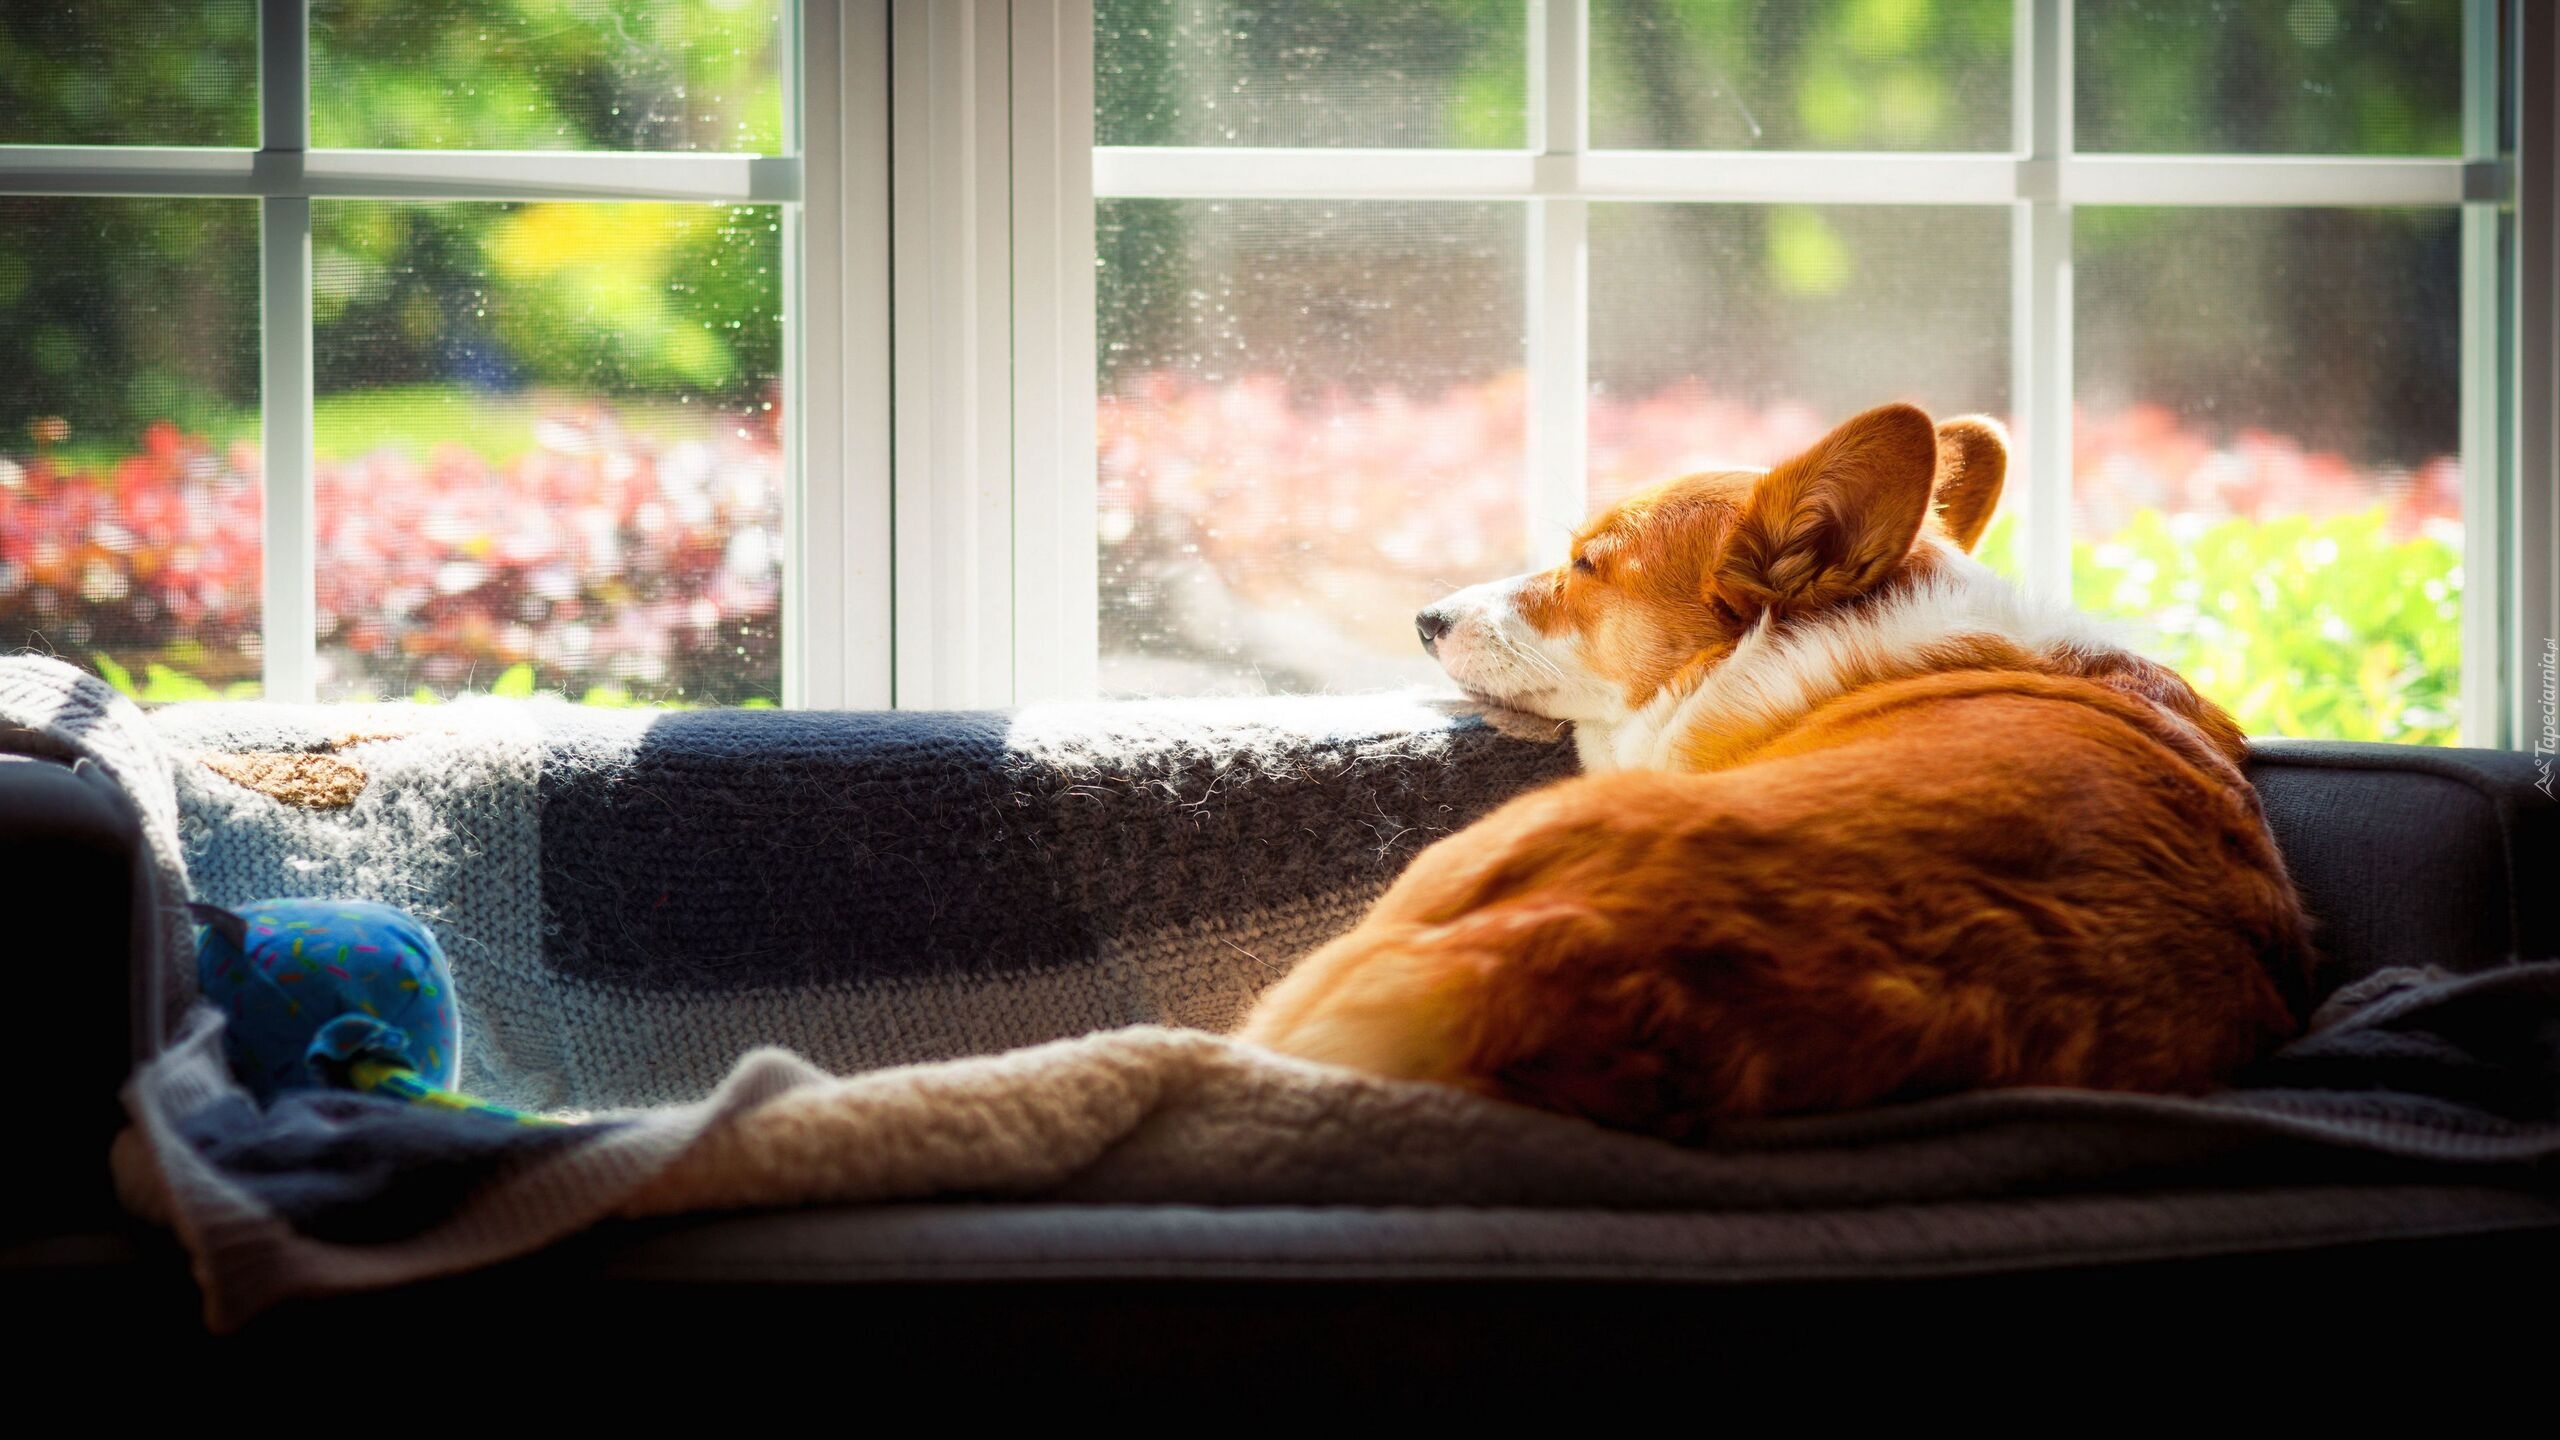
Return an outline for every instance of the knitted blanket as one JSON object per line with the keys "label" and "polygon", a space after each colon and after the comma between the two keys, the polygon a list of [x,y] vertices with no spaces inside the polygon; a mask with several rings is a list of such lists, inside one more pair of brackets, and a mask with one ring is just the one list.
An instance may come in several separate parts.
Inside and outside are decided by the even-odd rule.
{"label": "knitted blanket", "polygon": [[[1859,1114],[1743,1126],[1686,1150],[1472,1097],[1294,1062],[1187,1026],[1218,1028],[1302,952],[1346,924],[1415,849],[1570,762],[1399,698],[1069,707],[1010,716],[598,715],[559,707],[179,708],[144,717],[64,666],[0,660],[0,743],[102,765],[134,800],[166,883],[226,903],[286,892],[400,903],[435,925],[456,967],[470,1087],[497,1100],[605,1114],[538,1129],[334,1092],[255,1106],[222,1066],[218,1019],[184,1004],[186,933],[161,906],[144,952],[169,993],[168,1044],[130,1083],[117,1177],[129,1204],[174,1226],[193,1254],[213,1324],[229,1327],[281,1300],[440,1274],[524,1253],[608,1217],[721,1207],[993,1195],[1103,1201],[1772,1209],[1984,1197],[2112,1184],[2158,1194],[2127,1234],[2050,1237],[2052,1247],[2165,1244],[2183,1221],[2180,1194],[2232,1173],[2501,1176],[2542,1198],[2560,1145],[2560,965],[2517,965],[2470,978],[2385,971],[2332,998],[2309,1034],[2229,1093],[2194,1100],[2049,1091],[1967,1095]],[[1893,1243],[1953,1250],[1971,1242],[1903,1209]]]}
{"label": "knitted blanket", "polygon": [[224,905],[284,894],[380,900],[412,911],[437,931],[465,1002],[464,1090],[520,1109],[597,1110],[699,1099],[751,1048],[777,1044],[837,1072],[997,1050],[1144,1021],[1222,1029],[1298,956],[1349,925],[1414,852],[1523,789],[1571,770],[1564,748],[1513,742],[1410,697],[1036,707],[1016,714],[615,713],[522,702],[340,708],[199,704],[156,711],[196,897]]}

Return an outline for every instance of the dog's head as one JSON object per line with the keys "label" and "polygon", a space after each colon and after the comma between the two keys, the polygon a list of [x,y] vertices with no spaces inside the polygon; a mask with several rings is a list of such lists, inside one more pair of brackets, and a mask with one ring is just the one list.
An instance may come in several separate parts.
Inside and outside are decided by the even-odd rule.
{"label": "dog's head", "polygon": [[1422,611],[1416,623],[1424,645],[1464,690],[1494,706],[1557,720],[1612,725],[1720,664],[1765,616],[1790,620],[1855,602],[1930,564],[1932,534],[1969,552],[1988,523],[2006,472],[2006,443],[1997,424],[1971,417],[1936,425],[1916,407],[1895,403],[1854,416],[1802,454],[1765,472],[1731,471],[1688,475],[1630,497],[1588,523],[1575,537],[1569,561],[1556,569],[1470,587]]}

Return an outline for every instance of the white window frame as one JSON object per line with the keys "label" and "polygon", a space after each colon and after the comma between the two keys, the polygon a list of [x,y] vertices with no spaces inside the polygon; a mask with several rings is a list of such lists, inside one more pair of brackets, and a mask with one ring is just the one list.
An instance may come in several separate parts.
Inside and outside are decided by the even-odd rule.
{"label": "white window frame", "polygon": [[901,708],[970,708],[1092,693],[1098,670],[1098,545],[1095,528],[1095,456],[1092,3],[1082,0],[889,0],[894,308],[896,623],[893,692]]}
{"label": "white window frame", "polygon": [[[2014,216],[2013,405],[2021,431],[2026,572],[2039,589],[2068,587],[2071,209],[2077,204],[2460,206],[2463,215],[2461,456],[2467,483],[2463,735],[2473,743],[2527,745],[2540,729],[2539,644],[2560,634],[2560,348],[2559,19],[2531,0],[2466,0],[2465,154],[2454,159],[2086,156],[2071,149],[2071,0],[2018,0],[2016,142],[2009,154],[1609,152],[1587,146],[1588,0],[1530,0],[1531,143],[1517,151],[1094,148],[1091,0],[808,0],[786,7],[784,155],[310,150],[306,0],[261,0],[262,145],[253,149],[0,146],[0,194],[249,197],[260,202],[265,470],[265,693],[309,700],[316,685],[309,211],[313,199],[678,200],[784,206],[785,465],[784,702],[823,707],[980,707],[1091,693],[1096,674],[1094,198],[1511,199],[1529,210],[1530,513],[1542,522],[1582,513],[1587,380],[1587,205],[1592,199],[2007,205]],[[1555,557],[1554,526],[1532,526],[1542,556]]]}
{"label": "white window frame", "polygon": [[[786,452],[783,694],[786,704],[889,704],[886,500],[886,16],[873,5],[785,7],[786,154],[316,150],[309,147],[309,24],[307,0],[260,0],[260,143],[258,147],[0,146],[0,194],[254,199],[259,205],[263,547],[263,693],[272,700],[311,701],[317,689],[310,207],[314,200],[669,201],[777,204],[784,209]],[[803,203],[805,145],[817,156],[814,216]],[[800,404],[810,395],[844,395],[843,407]]]}
{"label": "white window frame", "polygon": [[[2013,216],[2013,404],[2022,450],[2021,534],[2027,583],[2043,592],[2068,594],[2072,392],[2071,220],[2074,206],[2457,206],[2463,215],[2461,456],[2465,477],[2466,587],[2462,732],[2471,744],[2505,744],[2529,732],[2520,643],[2560,632],[2553,608],[2551,408],[2516,401],[2551,392],[2551,266],[2550,188],[2519,177],[2507,156],[2551,156],[2549,12],[2514,0],[2466,0],[2465,154],[2450,158],[2086,155],[2073,149],[2072,0],[2019,0],[2015,12],[2015,145],[2009,153],[1905,154],[1592,150],[1587,143],[1588,0],[1530,0],[1530,144],[1522,150],[1436,150],[1104,147],[1093,150],[1091,195],[1105,198],[1506,200],[1528,208],[1529,501],[1532,543],[1546,562],[1558,556],[1559,527],[1582,516],[1588,382],[1587,207],[1592,200],[2008,206]],[[1092,484],[1089,435],[1051,429],[1014,436],[1014,476],[1082,497]],[[1091,264],[1090,208],[1023,209],[1018,188],[1014,240]],[[1013,311],[1091,336],[1091,294],[1028,284],[1017,267]],[[1055,116],[1047,125],[1015,119],[1015,135],[1090,133],[1090,99],[1017,84],[1015,103]],[[1089,589],[1045,585],[1016,599],[1018,626],[1051,614],[1091,615],[1098,599]],[[1018,664],[1016,699],[1090,689],[1090,660],[1039,671]],[[1091,560],[1091,529],[1061,522],[1047,575],[1083,579],[1063,551]],[[1090,3],[1061,6],[1056,53],[1090,53]],[[1040,372],[1038,390],[1091,383],[1089,373]],[[2500,7],[2519,38],[2499,75]],[[2526,97],[2508,131],[2501,94]]]}

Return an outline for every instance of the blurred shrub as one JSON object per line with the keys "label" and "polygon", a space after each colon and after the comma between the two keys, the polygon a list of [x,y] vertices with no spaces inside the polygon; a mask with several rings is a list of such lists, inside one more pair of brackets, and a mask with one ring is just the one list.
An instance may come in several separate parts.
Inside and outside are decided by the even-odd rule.
{"label": "blurred shrub", "polygon": [[312,0],[313,142],[318,147],[576,150],[668,150],[780,154],[782,138],[781,70],[775,56],[783,6],[773,0],[329,0]]}
{"label": "blurred shrub", "polygon": [[2455,743],[2459,720],[2461,561],[2459,544],[2435,532],[2395,538],[2380,507],[2346,515],[2209,522],[2144,510],[2108,539],[2074,545],[2075,602],[2093,613],[2130,617],[2156,634],[2151,650],[2233,713],[2253,733],[2434,744]]}
{"label": "blurred shrub", "polygon": [[429,204],[336,201],[314,216],[314,342],[324,397],[389,387],[462,383],[478,390],[544,386],[628,399],[724,403],[756,402],[778,377],[781,351],[781,210],[779,206],[621,203]]}
{"label": "blurred shrub", "polygon": [[[1342,575],[1401,578],[1405,594],[1426,600],[1456,585],[1515,569],[1526,401],[1516,376],[1418,398],[1291,392],[1269,376],[1212,386],[1154,374],[1107,396],[1100,419],[1104,634],[1160,663],[1146,675],[1255,673],[1276,690],[1340,687],[1362,673],[1343,658],[1367,645],[1410,656],[1409,613],[1380,603],[1348,616]],[[2075,433],[2074,596],[2082,608],[2147,629],[2151,648],[2258,733],[2452,743],[2457,725],[2460,647],[2460,465],[2442,456],[2411,469],[2367,468],[2264,430],[2209,437],[2157,406],[2080,417]],[[1814,441],[1824,418],[1799,405],[1755,408],[1681,384],[1644,398],[1595,397],[1589,415],[1592,497],[1601,504],[1642,483],[1706,467],[1772,463]],[[1329,634],[1299,636],[1196,622],[1202,607],[1330,619]],[[2013,524],[2005,516],[1985,541],[1985,557],[2013,574]],[[1417,472],[1432,478],[1429,504],[1380,507]]]}
{"label": "blurred shrub", "polygon": [[[770,425],[669,436],[593,402],[555,401],[524,416],[518,452],[495,462],[461,446],[385,443],[319,471],[321,654],[329,694],[564,693],[591,703],[771,703],[778,695],[780,457]],[[2451,743],[2459,707],[2461,590],[2458,470],[2441,460],[2410,474],[2371,474],[2265,433],[2210,444],[2151,415],[2094,418],[2082,426],[2081,473],[2117,476],[2084,510],[2074,553],[2076,602],[2151,631],[2153,649],[2259,733]],[[1206,387],[1159,375],[1107,401],[1102,418],[1103,633],[1152,652],[1181,649],[1203,594],[1334,628],[1327,657],[1358,641],[1325,577],[1359,573],[1434,591],[1466,567],[1514,567],[1521,488],[1518,377],[1416,401],[1390,396],[1299,405],[1268,379]],[[88,659],[127,690],[154,701],[251,693],[257,681],[257,455],[159,425],[139,452],[105,464],[0,461],[0,626],[7,637]],[[1601,403],[1592,418],[1595,464],[1612,476],[1673,475],[1707,457],[1786,451],[1820,430],[1810,414],[1753,411],[1696,397]],[[1418,466],[1435,478],[1428,513],[1380,512],[1369,497],[1396,494]],[[2002,564],[2015,530],[2004,516],[1984,546]],[[1328,683],[1272,665],[1275,689]]]}

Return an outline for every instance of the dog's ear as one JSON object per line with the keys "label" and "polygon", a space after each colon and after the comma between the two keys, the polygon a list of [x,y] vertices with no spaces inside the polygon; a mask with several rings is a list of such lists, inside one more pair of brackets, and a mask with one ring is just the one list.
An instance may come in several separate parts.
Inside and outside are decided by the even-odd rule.
{"label": "dog's ear", "polygon": [[1803,454],[1775,468],[1757,480],[1716,568],[1714,583],[1739,608],[1786,612],[1816,608],[1861,594],[1878,584],[1909,554],[1928,510],[1937,466],[1937,434],[1926,412],[1907,404],[1891,404],[1865,412],[1843,423]]}
{"label": "dog's ear", "polygon": [[1942,422],[1937,427],[1937,468],[1931,506],[1945,534],[1968,553],[1976,547],[1994,512],[2003,489],[2008,453],[2005,431],[1996,421],[1984,416],[1965,416]]}

